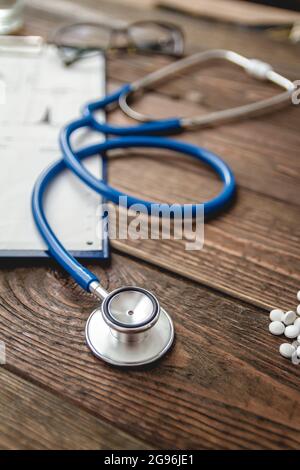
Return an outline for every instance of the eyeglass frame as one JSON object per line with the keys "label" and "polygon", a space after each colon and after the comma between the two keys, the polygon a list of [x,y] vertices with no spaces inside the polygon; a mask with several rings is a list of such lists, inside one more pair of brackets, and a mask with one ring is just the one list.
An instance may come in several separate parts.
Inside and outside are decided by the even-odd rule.
{"label": "eyeglass frame", "polygon": [[[80,22],[63,25],[55,31],[49,41],[57,47],[63,60],[66,65],[70,65],[83,58],[90,56],[90,53],[105,53],[118,51],[119,52],[124,52],[146,53],[169,56],[178,58],[183,56],[184,50],[184,33],[180,27],[170,22],[151,20],[141,20],[129,24],[125,26],[113,26],[97,22]],[[58,36],[63,34],[68,29],[85,26],[106,29],[109,33],[107,47],[77,47],[73,44],[58,40]],[[173,51],[155,49],[147,46],[141,47],[137,45],[132,36],[131,30],[135,27],[143,26],[144,25],[154,25],[169,31],[170,37],[173,41],[174,47]],[[113,46],[114,37],[126,34],[128,42],[126,46]],[[74,50],[75,54],[72,60],[68,60],[63,52],[64,48]]]}

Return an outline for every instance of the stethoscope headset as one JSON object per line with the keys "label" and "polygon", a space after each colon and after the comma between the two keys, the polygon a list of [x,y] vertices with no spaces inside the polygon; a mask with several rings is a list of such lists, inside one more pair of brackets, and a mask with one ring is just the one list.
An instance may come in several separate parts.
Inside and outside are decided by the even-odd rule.
{"label": "stethoscope headset", "polygon": [[[208,165],[217,173],[223,183],[223,188],[215,198],[201,204],[193,204],[191,209],[194,217],[199,206],[203,207],[205,218],[214,217],[228,206],[234,197],[236,185],[234,176],[229,166],[219,157],[206,149],[187,143],[159,136],[161,135],[216,125],[237,119],[252,116],[269,111],[288,102],[295,88],[293,83],[273,70],[271,66],[263,62],[248,59],[234,52],[225,50],[213,50],[192,55],[177,61],[131,84],[124,85],[118,90],[100,100],[88,104],[84,107],[80,118],[71,122],[62,129],[60,136],[60,142],[63,158],[55,162],[42,172],[35,184],[32,196],[32,209],[36,226],[48,247],[49,253],[75,280],[82,288],[98,297],[103,302],[90,316],[86,325],[86,341],[93,353],[108,363],[120,366],[137,366],[150,363],[160,358],[169,350],[174,338],[174,328],[171,318],[152,293],[145,289],[134,286],[125,286],[108,293],[101,285],[97,276],[78,262],[64,247],[58,239],[48,223],[43,206],[44,194],[50,182],[67,167],[90,188],[116,204],[120,204],[120,196],[126,195],[93,176],[82,163],[85,158],[97,154],[103,154],[112,149],[135,147],[143,148],[147,147],[167,149],[187,155]],[[144,92],[167,77],[210,59],[224,59],[241,67],[248,73],[256,78],[270,81],[283,88],[285,92],[259,102],[191,118],[177,118],[156,120],[135,111],[130,107],[130,99],[139,92]],[[143,123],[126,127],[116,126],[98,121],[95,115],[96,110],[107,110],[117,103],[128,116]],[[71,139],[73,133],[82,128],[90,128],[106,135],[118,136],[98,144],[94,144],[76,151],[72,148]],[[133,204],[142,203],[150,213],[152,203],[127,195],[123,200],[127,209]],[[180,206],[183,214],[184,206]]]}

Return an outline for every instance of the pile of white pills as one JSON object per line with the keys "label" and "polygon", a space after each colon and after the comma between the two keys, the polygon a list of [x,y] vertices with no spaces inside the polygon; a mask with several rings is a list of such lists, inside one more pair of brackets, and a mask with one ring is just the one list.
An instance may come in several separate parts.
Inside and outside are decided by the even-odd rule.
{"label": "pile of white pills", "polygon": [[289,311],[285,312],[280,309],[273,309],[270,313],[270,318],[269,331],[274,335],[280,335],[284,334],[288,339],[294,339],[293,343],[284,343],[280,345],[279,352],[283,357],[288,358],[292,360],[293,364],[300,364],[300,290],[297,294],[297,299],[299,303],[295,313],[294,311]]}

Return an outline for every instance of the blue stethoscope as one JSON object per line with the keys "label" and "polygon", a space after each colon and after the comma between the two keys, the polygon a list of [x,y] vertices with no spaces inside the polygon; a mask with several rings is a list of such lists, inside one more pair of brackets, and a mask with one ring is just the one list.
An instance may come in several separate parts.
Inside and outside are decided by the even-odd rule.
{"label": "blue stethoscope", "polygon": [[[50,182],[63,170],[67,167],[92,189],[117,205],[121,196],[126,196],[125,200],[127,208],[136,203],[143,204],[150,213],[152,203],[125,194],[112,187],[105,182],[94,177],[82,164],[82,160],[90,156],[114,149],[133,147],[146,147],[167,149],[190,156],[210,166],[218,175],[223,183],[223,188],[215,198],[201,204],[193,204],[191,208],[194,217],[198,208],[203,207],[205,217],[213,217],[228,206],[235,194],[236,184],[232,171],[221,158],[205,149],[194,145],[153,135],[154,134],[165,134],[186,129],[186,121],[180,118],[159,120],[128,127],[119,127],[99,122],[94,115],[97,110],[104,110],[115,103],[127,103],[125,98],[137,89],[136,84],[129,84],[100,100],[88,104],[83,108],[82,117],[73,121],[63,128],[60,135],[60,142],[63,158],[55,162],[42,172],[35,184],[32,196],[32,211],[37,228],[47,245],[50,254],[74,279],[84,289],[102,300],[102,305],[92,313],[87,322],[86,329],[86,337],[87,343],[95,355],[109,363],[120,366],[138,366],[153,362],[165,354],[173,343],[174,335],[173,323],[169,315],[159,304],[155,296],[148,290],[133,286],[125,286],[108,293],[101,285],[97,276],[78,262],[64,247],[58,239],[48,223],[43,207],[43,197]],[[94,144],[75,152],[71,144],[71,136],[76,130],[87,127],[107,135],[115,135],[120,136],[98,144]],[[180,206],[183,214],[185,206]]]}

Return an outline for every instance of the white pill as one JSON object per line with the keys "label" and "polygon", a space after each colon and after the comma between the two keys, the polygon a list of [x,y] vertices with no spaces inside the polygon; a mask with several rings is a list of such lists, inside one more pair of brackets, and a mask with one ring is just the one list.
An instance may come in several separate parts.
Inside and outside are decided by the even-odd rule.
{"label": "white pill", "polygon": [[294,325],[298,327],[299,327],[300,330],[300,317],[297,317],[295,321],[294,320]]}
{"label": "white pill", "polygon": [[296,309],[298,315],[300,316],[300,303],[297,307],[297,311]]}
{"label": "white pill", "polygon": [[284,343],[280,345],[279,351],[282,356],[287,358],[291,358],[293,354],[295,351],[295,347],[293,346],[289,343]]}
{"label": "white pill", "polygon": [[[280,335],[284,333],[285,329],[285,327],[283,323],[279,321],[274,321],[269,324],[269,331],[274,335]],[[299,335],[299,332],[298,333]]]}
{"label": "white pill", "polygon": [[299,326],[295,325],[290,325],[286,327],[284,333],[286,337],[291,338],[295,338],[299,335],[300,331],[300,330]]}
{"label": "white pill", "polygon": [[284,314],[283,320],[282,320],[285,325],[291,325],[295,322],[296,318],[296,316],[295,312],[291,311],[289,311]]}
{"label": "white pill", "polygon": [[297,349],[297,356],[300,357],[300,346],[298,346]]}
{"label": "white pill", "polygon": [[300,289],[297,294],[297,298],[300,303]]}
{"label": "white pill", "polygon": [[297,351],[295,351],[292,355],[291,359],[293,364],[295,365],[299,365],[300,361],[300,360],[297,355]]}
{"label": "white pill", "polygon": [[273,309],[270,313],[269,317],[271,321],[282,321],[284,316],[284,312],[280,309]]}

